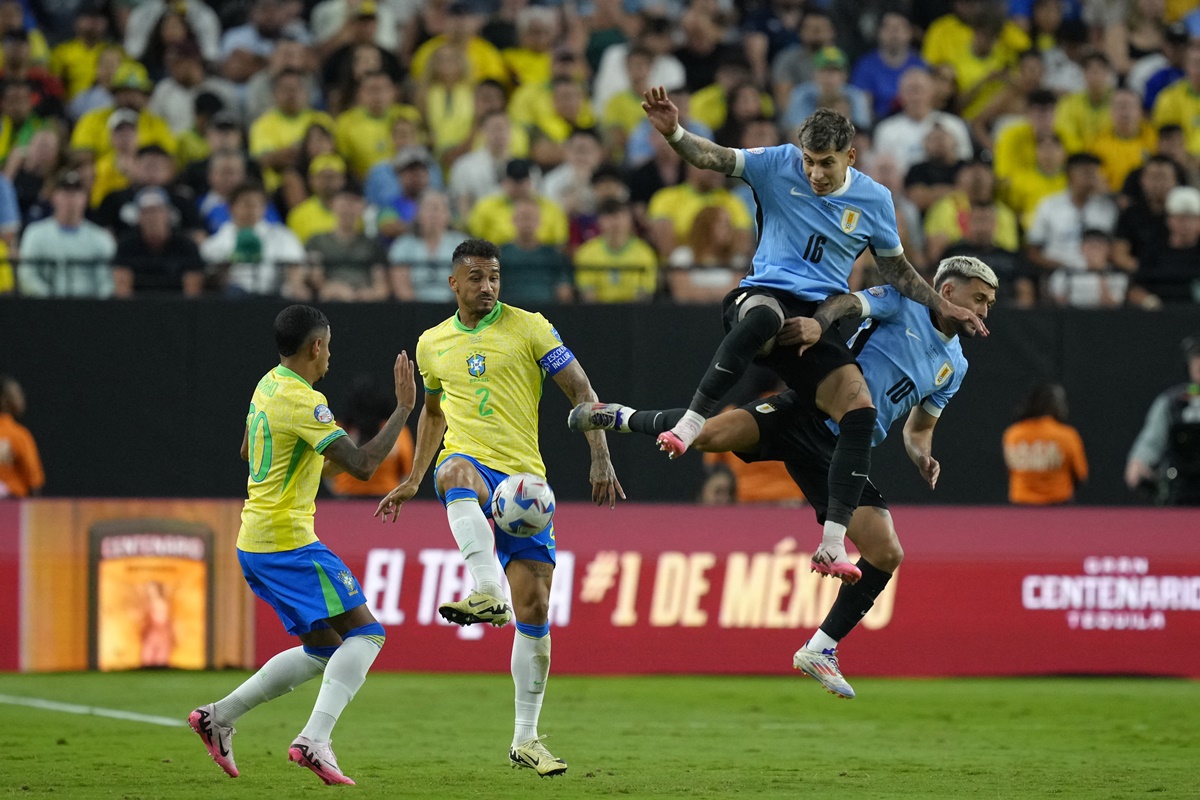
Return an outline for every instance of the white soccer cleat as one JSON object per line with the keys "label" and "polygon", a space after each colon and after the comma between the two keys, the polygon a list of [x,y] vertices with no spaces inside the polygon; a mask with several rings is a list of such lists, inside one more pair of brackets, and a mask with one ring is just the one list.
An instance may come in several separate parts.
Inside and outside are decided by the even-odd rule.
{"label": "white soccer cleat", "polygon": [[520,743],[510,749],[509,757],[511,766],[515,768],[521,767],[530,768],[536,771],[540,777],[559,775],[565,773],[568,768],[566,762],[552,755],[542,743],[539,736]]}
{"label": "white soccer cleat", "polygon": [[232,736],[237,731],[231,726],[218,725],[214,719],[214,704],[209,704],[193,710],[187,720],[192,730],[201,738],[214,762],[228,775],[235,778],[240,775],[235,763],[232,745]]}
{"label": "white soccer cleat", "polygon": [[580,403],[569,412],[568,419],[568,426],[570,430],[577,432],[585,432],[600,430],[619,432],[628,422],[630,409],[620,404],[614,403]]}
{"label": "white soccer cleat", "polygon": [[793,661],[794,668],[819,681],[827,691],[840,698],[851,699],[855,698],[855,692],[841,673],[835,650],[814,651],[803,647],[794,654]]}
{"label": "white soccer cleat", "polygon": [[462,626],[485,623],[498,627],[502,627],[512,620],[511,606],[501,597],[475,590],[462,600],[444,603],[439,606],[440,615],[449,622]]}
{"label": "white soccer cleat", "polygon": [[327,785],[341,784],[346,785],[355,785],[354,781],[342,773],[331,747],[331,742],[319,744],[304,736],[297,736],[289,748],[288,760],[311,770]]}

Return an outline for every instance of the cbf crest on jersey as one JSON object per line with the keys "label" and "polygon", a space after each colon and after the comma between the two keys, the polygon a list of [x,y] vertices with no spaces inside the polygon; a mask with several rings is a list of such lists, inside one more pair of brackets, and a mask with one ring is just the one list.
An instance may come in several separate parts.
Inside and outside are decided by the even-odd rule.
{"label": "cbf crest on jersey", "polygon": [[935,386],[941,387],[950,377],[954,371],[951,364],[948,360],[939,368],[935,376]]}
{"label": "cbf crest on jersey", "polygon": [[466,360],[469,374],[474,377],[480,377],[486,372],[486,358],[485,354],[479,353],[474,353]]}
{"label": "cbf crest on jersey", "polygon": [[862,210],[851,206],[846,206],[843,210],[841,218],[841,228],[845,234],[850,234],[855,230],[862,216]]}

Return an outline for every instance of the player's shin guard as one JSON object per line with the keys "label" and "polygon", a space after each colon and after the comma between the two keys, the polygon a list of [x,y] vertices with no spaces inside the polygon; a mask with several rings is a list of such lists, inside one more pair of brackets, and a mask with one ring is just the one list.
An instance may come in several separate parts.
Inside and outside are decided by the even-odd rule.
{"label": "player's shin guard", "polygon": [[877,417],[876,409],[871,407],[852,410],[846,413],[839,422],[840,431],[832,458],[828,476],[829,498],[826,524],[833,523],[848,528],[853,513],[858,506],[870,470],[872,441]]}
{"label": "player's shin guard", "polygon": [[820,631],[838,643],[855,628],[873,606],[874,602],[892,577],[892,573],[883,571],[871,564],[864,558],[860,558],[856,563],[861,572],[861,578],[852,585],[843,585],[840,590],[834,603],[820,627]]}
{"label": "player's shin guard", "polygon": [[281,696],[322,673],[329,658],[336,648],[321,648],[295,647],[277,654],[229,695],[214,704],[214,716],[221,725],[231,725],[251,708]]}
{"label": "player's shin guard", "polygon": [[514,747],[538,736],[537,728],[550,666],[551,640],[548,624],[532,625],[518,621],[511,658],[511,669],[515,687],[515,718],[513,742]]}
{"label": "player's shin guard", "polygon": [[706,418],[712,415],[722,397],[736,384],[761,348],[779,332],[782,322],[778,314],[769,306],[757,306],[750,309],[741,320],[734,324],[719,346],[688,409]]}
{"label": "player's shin guard", "polygon": [[446,512],[450,528],[478,590],[499,597],[503,597],[499,564],[494,554],[495,540],[493,529],[480,506],[477,493],[467,488],[452,488],[445,493]]}
{"label": "player's shin guard", "polygon": [[686,413],[687,409],[677,408],[678,409],[634,411],[627,423],[631,432],[636,432],[654,436],[672,429]]}
{"label": "player's shin guard", "polygon": [[324,679],[308,723],[300,735],[318,743],[328,742],[337,719],[364,683],[368,671],[383,646],[385,635],[383,626],[376,621],[347,632],[343,642],[330,659],[324,673]]}

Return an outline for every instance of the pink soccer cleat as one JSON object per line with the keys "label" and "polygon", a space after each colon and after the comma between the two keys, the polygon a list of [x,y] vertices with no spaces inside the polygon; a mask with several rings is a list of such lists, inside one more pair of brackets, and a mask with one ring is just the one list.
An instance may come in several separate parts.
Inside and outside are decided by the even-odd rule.
{"label": "pink soccer cleat", "polygon": [[820,574],[838,578],[848,585],[856,583],[861,577],[861,570],[850,561],[844,547],[835,548],[822,544],[814,553],[811,559],[811,570]]}
{"label": "pink soccer cleat", "polygon": [[202,740],[215,763],[229,776],[235,778],[240,775],[235,763],[232,747],[232,735],[237,731],[231,726],[218,725],[214,720],[214,704],[209,704],[193,710],[188,718],[188,724]]}
{"label": "pink soccer cleat", "polygon": [[657,438],[657,443],[660,450],[666,452],[671,460],[682,456],[689,447],[674,432],[668,431],[660,434]]}
{"label": "pink soccer cleat", "polygon": [[292,743],[288,752],[289,761],[294,762],[313,771],[327,785],[341,784],[346,785],[355,785],[355,781],[344,775],[339,767],[330,742],[319,744],[304,736],[298,736]]}

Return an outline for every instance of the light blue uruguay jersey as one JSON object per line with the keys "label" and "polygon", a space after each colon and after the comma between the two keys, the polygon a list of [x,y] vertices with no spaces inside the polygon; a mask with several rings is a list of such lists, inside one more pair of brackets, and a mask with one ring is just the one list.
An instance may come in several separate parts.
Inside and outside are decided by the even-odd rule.
{"label": "light blue uruguay jersey", "polygon": [[[928,308],[903,296],[892,286],[878,286],[854,294],[862,301],[865,320],[849,342],[865,377],[877,410],[877,422],[872,444],[876,446],[885,439],[889,427],[919,403],[930,416],[938,417],[962,384],[968,367],[958,336],[948,337],[935,327]],[[836,434],[838,427],[830,420],[828,425]]]}
{"label": "light blue uruguay jersey", "polygon": [[740,285],[779,289],[805,300],[819,300],[848,291],[848,279],[855,260],[869,246],[877,256],[896,256],[903,252],[897,228],[894,204],[890,191],[851,166],[844,184],[834,193],[821,197],[814,194],[804,174],[802,150],[791,143],[774,147],[735,150],[736,164],[731,176],[744,179],[754,190],[762,216],[761,231],[751,271]]}

